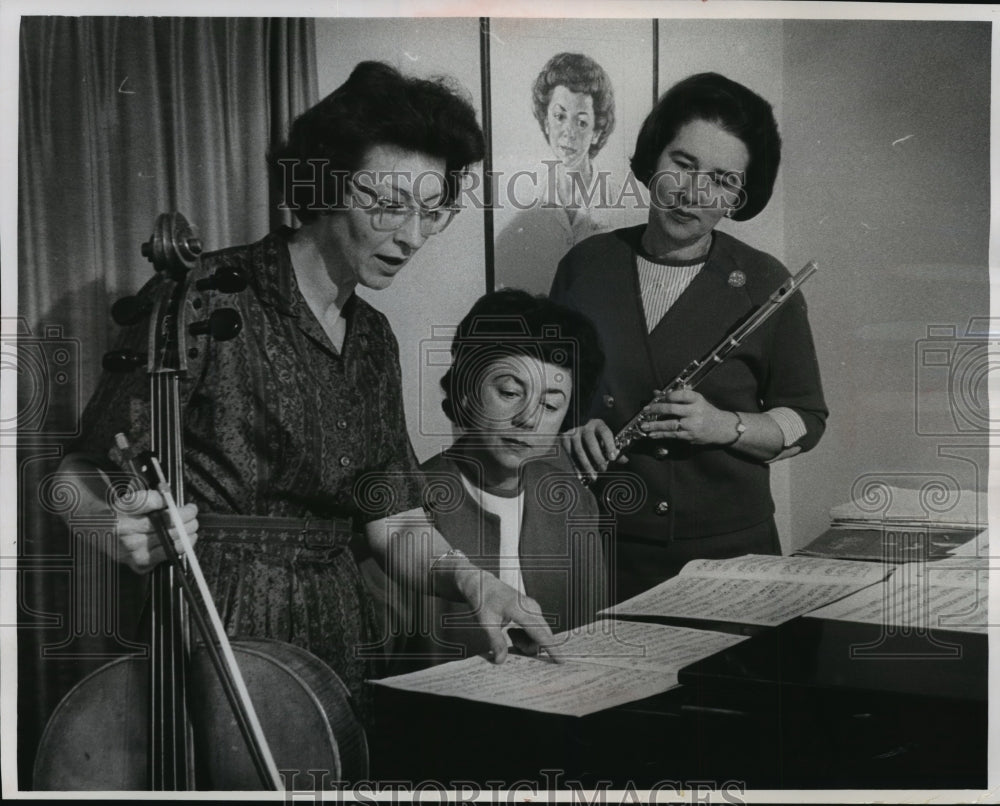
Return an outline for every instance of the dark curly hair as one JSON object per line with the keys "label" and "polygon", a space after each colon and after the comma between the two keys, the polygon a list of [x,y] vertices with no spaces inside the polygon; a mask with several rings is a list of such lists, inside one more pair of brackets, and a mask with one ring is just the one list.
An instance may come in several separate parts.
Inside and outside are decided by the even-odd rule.
{"label": "dark curly hair", "polygon": [[633,174],[648,187],[655,172],[658,159],[665,148],[673,141],[681,127],[692,120],[703,120],[717,124],[744,143],[749,153],[749,160],[743,185],[742,204],[733,212],[732,219],[740,221],[749,220],[765,208],[771,196],[781,158],[781,140],[771,104],[748,88],[717,73],[708,72],[693,75],[679,82],[665,92],[646,118],[639,133],[631,163]]}
{"label": "dark curly hair", "polygon": [[366,60],[357,65],[345,83],[298,117],[291,126],[287,140],[272,144],[267,156],[271,176],[280,195],[303,223],[316,219],[320,213],[344,205],[345,181],[358,170],[370,148],[386,144],[444,159],[446,166],[446,205],[457,199],[462,178],[470,166],[482,160],[485,151],[484,136],[466,92],[445,77],[431,80],[405,76],[388,64]]}
{"label": "dark curly hair", "polygon": [[562,426],[563,431],[576,425],[585,414],[604,364],[604,355],[596,329],[587,317],[544,296],[536,296],[519,289],[504,289],[482,295],[459,324],[451,346],[452,365],[441,380],[444,397],[442,408],[450,420],[463,427],[470,426],[468,401],[476,399],[484,370],[495,361],[510,356],[524,355],[570,370],[573,380],[570,406]]}
{"label": "dark curly hair", "polygon": [[546,136],[546,123],[549,103],[554,89],[561,85],[573,92],[589,94],[593,99],[595,137],[589,149],[589,157],[596,157],[615,127],[615,107],[613,89],[608,75],[598,63],[586,55],[564,52],[555,55],[547,62],[536,78],[533,87],[533,111],[542,131]]}

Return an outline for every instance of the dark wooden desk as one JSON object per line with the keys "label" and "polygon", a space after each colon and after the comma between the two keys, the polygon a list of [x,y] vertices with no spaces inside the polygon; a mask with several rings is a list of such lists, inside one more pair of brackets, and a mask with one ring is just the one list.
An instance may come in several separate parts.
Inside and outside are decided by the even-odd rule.
{"label": "dark wooden desk", "polygon": [[718,788],[735,781],[748,788],[826,788],[981,789],[986,787],[987,677],[987,636],[947,632],[887,631],[878,626],[799,618],[681,670],[681,687],[658,696],[581,718],[568,718],[375,687],[379,726],[373,737],[373,777],[378,780],[457,782],[532,782],[540,789],[595,788],[608,781],[612,788],[649,788],[665,782],[711,782]]}
{"label": "dark wooden desk", "polygon": [[[683,669],[679,677],[688,695],[688,723],[697,726],[698,766],[711,771],[726,768],[758,787],[807,788],[985,788],[987,760],[987,691],[988,661],[986,636],[939,631],[888,629],[883,626],[801,618]],[[758,739],[744,745],[743,737]]]}

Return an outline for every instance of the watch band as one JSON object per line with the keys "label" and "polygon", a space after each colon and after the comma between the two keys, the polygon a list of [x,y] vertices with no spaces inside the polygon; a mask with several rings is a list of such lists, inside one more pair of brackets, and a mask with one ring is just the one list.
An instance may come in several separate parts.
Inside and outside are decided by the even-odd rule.
{"label": "watch band", "polygon": [[724,445],[728,447],[736,444],[741,438],[747,429],[746,425],[743,420],[740,412],[733,412],[737,418],[737,421],[735,425],[735,437],[729,442]]}

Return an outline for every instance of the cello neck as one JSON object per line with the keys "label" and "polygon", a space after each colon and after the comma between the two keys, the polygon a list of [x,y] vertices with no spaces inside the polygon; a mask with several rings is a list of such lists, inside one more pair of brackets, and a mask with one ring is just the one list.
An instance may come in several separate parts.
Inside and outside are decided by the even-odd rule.
{"label": "cello neck", "polygon": [[[175,577],[177,570],[169,563],[161,563],[152,571],[150,604],[152,616],[151,643],[150,727],[150,788],[155,791],[181,791],[194,789],[193,745],[186,710],[186,671],[190,648],[190,638],[187,605]],[[151,429],[151,450],[158,456],[179,506],[184,504],[183,457],[179,385],[181,371],[162,368],[150,373]],[[167,305],[174,309],[167,314],[177,316],[184,284],[178,283]],[[159,353],[177,351],[176,343],[158,345]],[[170,366],[178,366],[170,361],[163,362]]]}

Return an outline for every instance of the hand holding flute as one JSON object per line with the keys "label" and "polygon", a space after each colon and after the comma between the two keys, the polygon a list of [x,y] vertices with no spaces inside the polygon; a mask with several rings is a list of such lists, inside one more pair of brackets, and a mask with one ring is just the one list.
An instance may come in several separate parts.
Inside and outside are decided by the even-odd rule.
{"label": "hand holding flute", "polygon": [[693,388],[772,315],[817,269],[816,263],[811,261],[784,283],[702,359],[693,361],[664,389],[652,391],[652,400],[616,433],[601,419],[594,419],[564,435],[564,445],[574,459],[585,483],[590,483],[613,462],[627,463],[626,449],[635,439],[678,440],[695,445],[731,446],[756,459],[767,460],[778,454],[783,446],[783,433],[771,417],[762,413],[724,411],[714,406]]}

